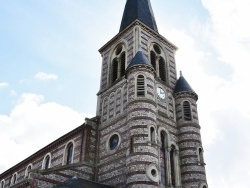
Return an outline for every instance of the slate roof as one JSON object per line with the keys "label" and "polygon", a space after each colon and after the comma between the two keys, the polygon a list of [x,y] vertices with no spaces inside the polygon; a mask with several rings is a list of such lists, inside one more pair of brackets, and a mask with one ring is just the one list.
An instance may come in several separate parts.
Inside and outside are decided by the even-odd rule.
{"label": "slate roof", "polygon": [[75,177],[72,177],[72,178],[64,182],[53,187],[51,188],[113,188],[113,187],[106,185],[101,184],[94,182],[90,181]]}
{"label": "slate roof", "polygon": [[152,66],[147,57],[140,51],[139,50],[129,64],[127,68],[127,69],[133,66],[140,65],[146,65],[152,67]]}
{"label": "slate roof", "polygon": [[123,31],[123,30],[137,19],[155,31],[158,32],[157,26],[156,23],[152,9],[151,5],[150,0],[127,0],[124,11],[122,21],[120,26],[120,30],[119,32]]}
{"label": "slate roof", "polygon": [[182,74],[181,74],[176,84],[174,89],[174,93],[185,92],[195,93],[195,91],[194,91],[186,80],[183,76]]}

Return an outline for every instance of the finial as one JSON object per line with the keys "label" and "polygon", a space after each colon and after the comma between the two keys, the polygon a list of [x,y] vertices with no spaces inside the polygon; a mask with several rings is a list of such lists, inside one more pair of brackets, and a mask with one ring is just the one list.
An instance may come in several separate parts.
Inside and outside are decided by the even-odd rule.
{"label": "finial", "polygon": [[182,71],[180,71],[180,76],[184,76],[182,74]]}

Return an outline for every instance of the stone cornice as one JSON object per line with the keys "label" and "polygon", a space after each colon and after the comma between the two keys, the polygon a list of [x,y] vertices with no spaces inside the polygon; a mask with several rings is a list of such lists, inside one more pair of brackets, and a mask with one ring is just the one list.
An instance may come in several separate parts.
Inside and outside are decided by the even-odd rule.
{"label": "stone cornice", "polygon": [[149,33],[159,41],[161,42],[170,48],[175,51],[179,49],[176,46],[170,42],[164,37],[152,29],[148,27],[148,26],[144,24],[140,21],[138,20],[136,20],[132,23],[126,28],[121,32],[119,33],[115,36],[102,47],[99,50],[100,54],[101,53],[104,51],[117,40],[123,35],[127,32],[132,28],[139,25],[143,30]]}

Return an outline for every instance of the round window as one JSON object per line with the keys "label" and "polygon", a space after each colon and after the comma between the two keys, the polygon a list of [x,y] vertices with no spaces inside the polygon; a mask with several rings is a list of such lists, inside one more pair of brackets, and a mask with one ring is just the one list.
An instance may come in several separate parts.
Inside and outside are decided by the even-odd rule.
{"label": "round window", "polygon": [[118,55],[122,52],[123,46],[120,44],[117,48],[115,53],[117,54],[115,55]]}
{"label": "round window", "polygon": [[110,150],[112,150],[116,149],[117,145],[118,147],[119,140],[119,136],[116,134],[115,134],[111,136],[109,142],[109,146]]}
{"label": "round window", "polygon": [[154,49],[157,54],[161,54],[161,50],[159,46],[155,44],[154,45],[153,47]]}
{"label": "round window", "polygon": [[154,177],[156,177],[157,173],[155,169],[152,169],[151,171],[151,175]]}

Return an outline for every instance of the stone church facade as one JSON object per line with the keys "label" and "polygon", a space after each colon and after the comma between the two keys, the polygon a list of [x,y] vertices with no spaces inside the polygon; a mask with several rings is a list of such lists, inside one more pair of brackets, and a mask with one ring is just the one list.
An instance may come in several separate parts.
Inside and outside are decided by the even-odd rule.
{"label": "stone church facade", "polygon": [[159,34],[151,5],[149,0],[127,0],[122,19],[119,33],[103,46],[99,51],[102,57],[102,65],[100,89],[97,95],[97,108],[96,117],[90,119],[86,118],[85,123],[43,148],[31,156],[4,172],[0,176],[0,188],[29,188],[43,187],[41,188],[58,187],[72,178],[82,179],[82,184],[95,183],[92,187],[116,187],[120,188],[131,187],[135,188],[139,187],[152,188],[156,187],[179,188],[208,188],[206,178],[204,158],[197,111],[197,104],[198,96],[182,75],[177,79],[175,56],[176,46]]}

